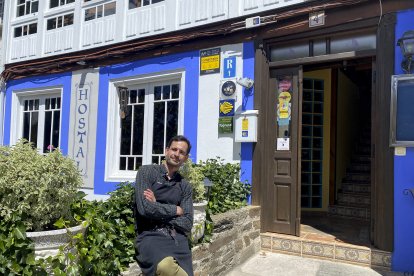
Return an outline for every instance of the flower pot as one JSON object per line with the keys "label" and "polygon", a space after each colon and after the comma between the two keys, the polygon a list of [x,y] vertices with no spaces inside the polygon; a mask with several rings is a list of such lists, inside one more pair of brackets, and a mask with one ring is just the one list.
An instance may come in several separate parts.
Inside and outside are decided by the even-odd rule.
{"label": "flower pot", "polygon": [[191,231],[191,238],[194,242],[199,240],[204,234],[205,227],[206,213],[206,207],[208,202],[206,201],[202,201],[204,202],[197,203],[193,203],[194,215],[194,222],[193,227]]}
{"label": "flower pot", "polygon": [[84,233],[86,228],[82,225],[78,225],[67,229],[62,229],[46,231],[28,232],[26,233],[27,237],[31,239],[34,243],[35,247],[35,258],[46,258],[50,256],[54,256],[58,254],[60,245],[61,246],[67,245],[70,241],[72,236],[80,233]]}

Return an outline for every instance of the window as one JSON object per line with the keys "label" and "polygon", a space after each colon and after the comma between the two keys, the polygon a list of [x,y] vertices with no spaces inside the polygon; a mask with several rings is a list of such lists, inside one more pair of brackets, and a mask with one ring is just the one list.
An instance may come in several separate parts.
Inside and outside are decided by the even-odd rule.
{"label": "window", "polygon": [[34,144],[34,146],[38,148],[40,152],[45,153],[59,147],[60,129],[61,105],[61,98],[59,94],[53,94],[49,95],[41,95],[33,97],[22,97],[20,101],[21,109],[22,124],[18,131],[22,134],[17,138],[22,138],[26,139]]}
{"label": "window", "polygon": [[65,27],[63,26],[73,25],[74,14],[72,13],[70,14],[68,14],[60,16],[53,18],[47,20],[47,30],[50,30]]}
{"label": "window", "polygon": [[135,172],[141,165],[148,164],[161,164],[164,157],[164,151],[169,139],[178,134],[182,133],[182,116],[181,107],[183,99],[183,92],[181,88],[182,79],[177,79],[177,74],[173,74],[174,78],[169,78],[165,80],[156,79],[156,82],[146,83],[141,83],[137,82],[125,85],[122,82],[118,85],[128,89],[119,88],[113,95],[108,113],[108,134],[106,169],[106,181],[124,180],[135,177]]}
{"label": "window", "polygon": [[25,25],[14,28],[14,37],[18,37],[25,36],[37,33],[37,23],[33,23],[31,24]]}
{"label": "window", "polygon": [[163,0],[129,0],[129,9],[132,9],[157,3],[165,1]]}
{"label": "window", "polygon": [[112,15],[116,13],[116,2],[110,2],[110,3],[99,5],[85,10],[85,21],[87,21],[94,20],[94,19]]}
{"label": "window", "polygon": [[61,6],[75,2],[75,0],[50,0],[50,7],[51,9],[57,7]]}
{"label": "window", "polygon": [[38,11],[38,0],[17,0],[17,17],[18,17],[30,14],[35,13]]}

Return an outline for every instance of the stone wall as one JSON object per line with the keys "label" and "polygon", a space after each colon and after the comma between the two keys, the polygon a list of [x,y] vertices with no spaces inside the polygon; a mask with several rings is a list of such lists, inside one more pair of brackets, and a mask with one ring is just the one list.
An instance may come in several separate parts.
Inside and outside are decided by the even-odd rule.
{"label": "stone wall", "polygon": [[[225,275],[225,273],[246,260],[260,250],[260,207],[256,206],[248,206],[243,208],[212,216],[214,227],[211,243],[206,243],[196,246],[192,249],[194,272],[195,276],[206,276]],[[122,275],[141,275],[138,267],[135,263],[131,265],[129,270],[122,273]]]}
{"label": "stone wall", "polygon": [[193,263],[195,276],[219,275],[223,275],[227,272],[253,255],[260,250],[260,207],[256,206],[248,206],[241,209],[229,211],[225,213],[212,216],[214,227],[212,241],[211,243],[199,245],[193,248]]}

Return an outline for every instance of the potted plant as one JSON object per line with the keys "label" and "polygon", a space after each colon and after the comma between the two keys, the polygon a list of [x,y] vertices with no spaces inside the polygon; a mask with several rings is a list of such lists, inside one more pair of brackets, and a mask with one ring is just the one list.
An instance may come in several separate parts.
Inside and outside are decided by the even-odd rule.
{"label": "potted plant", "polygon": [[191,161],[189,158],[180,169],[180,174],[191,184],[193,191],[194,220],[194,224],[192,230],[191,238],[193,242],[196,242],[203,236],[205,227],[206,211],[207,202],[205,194],[204,179],[204,175],[201,170],[201,167]]}
{"label": "potted plant", "polygon": [[[73,226],[75,222],[71,212],[71,205],[77,198],[78,190],[82,183],[82,179],[73,160],[62,155],[58,148],[46,154],[40,154],[28,141],[21,140],[14,146],[0,146],[0,216],[5,217],[15,211],[19,212],[22,216],[26,231],[33,231],[26,234],[35,242],[35,251],[38,257],[56,253],[61,244],[67,242],[68,236],[66,229],[56,230],[54,223],[59,220]],[[82,227],[76,227],[68,231],[74,233],[82,231]]]}

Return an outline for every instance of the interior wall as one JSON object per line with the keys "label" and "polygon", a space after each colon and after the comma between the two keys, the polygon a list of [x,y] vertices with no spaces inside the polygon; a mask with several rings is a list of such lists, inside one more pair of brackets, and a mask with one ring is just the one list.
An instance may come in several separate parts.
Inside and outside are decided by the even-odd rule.
{"label": "interior wall", "polygon": [[330,162],[330,142],[331,108],[331,69],[322,69],[324,70],[319,70],[307,72],[303,74],[304,78],[320,79],[324,80],[324,87],[323,124],[323,154],[322,189],[322,208],[302,208],[303,210],[326,211],[328,207],[329,201],[329,180],[330,172],[329,168]]}
{"label": "interior wall", "polygon": [[360,114],[360,99],[358,86],[342,72],[339,69],[338,74],[338,84],[337,107],[337,130],[336,163],[336,191],[340,188],[343,177],[345,177],[347,167],[351,159],[354,145],[358,138]]}

